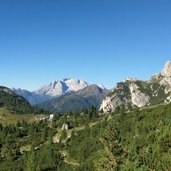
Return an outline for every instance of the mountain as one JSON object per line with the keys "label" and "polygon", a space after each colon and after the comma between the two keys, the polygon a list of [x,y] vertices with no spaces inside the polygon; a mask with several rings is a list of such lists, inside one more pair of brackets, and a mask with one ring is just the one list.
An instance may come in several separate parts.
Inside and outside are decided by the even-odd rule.
{"label": "mountain", "polygon": [[0,107],[4,107],[8,109],[11,113],[21,114],[26,113],[31,113],[32,108],[31,107],[29,103],[22,97],[16,94],[10,89],[6,87],[0,86]]}
{"label": "mountain", "polygon": [[54,99],[39,105],[39,107],[41,107],[46,110],[52,112],[57,112],[64,113],[72,111],[73,112],[82,110],[84,108],[88,109],[92,105],[98,108],[99,108],[102,101],[106,95],[107,95],[108,91],[107,89],[103,89],[100,87],[96,85],[91,85],[89,86],[76,92],[74,92],[68,93]]}
{"label": "mountain", "polygon": [[47,86],[43,86],[43,87],[33,92],[36,94],[41,95],[47,95],[53,97],[62,95],[69,92],[75,92],[82,89],[87,87],[88,86],[90,85],[86,82],[82,80],[76,79],[65,79],[58,81],[54,81],[48,85]]}
{"label": "mountain", "polygon": [[135,106],[140,107],[153,105],[157,105],[163,103],[170,103],[171,101],[171,63],[169,60],[165,65],[163,70],[158,74],[156,74],[146,81],[131,78],[127,78],[122,82],[118,83],[109,93],[105,98],[102,103],[100,109],[104,109],[104,112],[115,111],[115,109],[119,106],[126,106],[124,107]]}
{"label": "mountain", "polygon": [[31,105],[34,105],[42,103],[51,99],[52,99],[52,97],[45,95],[39,95],[33,92],[32,92],[22,89],[19,88],[19,89],[12,88],[11,90],[15,93],[19,95],[20,96],[24,97]]}
{"label": "mountain", "polygon": [[48,85],[46,85],[41,88],[37,90],[32,92],[25,90],[12,88],[12,91],[21,96],[25,98],[31,105],[35,105],[40,104],[44,102],[52,99],[57,96],[60,96],[66,93],[73,92],[75,92],[82,89],[87,87],[88,85],[89,87],[89,83],[86,82],[82,80],[76,79],[65,79],[58,81],[54,81]]}

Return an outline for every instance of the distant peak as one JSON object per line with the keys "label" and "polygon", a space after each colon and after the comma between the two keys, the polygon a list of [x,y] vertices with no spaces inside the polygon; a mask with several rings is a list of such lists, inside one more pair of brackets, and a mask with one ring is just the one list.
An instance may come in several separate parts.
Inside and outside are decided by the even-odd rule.
{"label": "distant peak", "polygon": [[101,83],[97,86],[100,87],[102,89],[106,89],[106,87]]}
{"label": "distant peak", "polygon": [[66,78],[61,81],[65,82],[69,81],[72,82],[78,82],[79,83],[83,80],[71,78]]}
{"label": "distant peak", "polygon": [[39,95],[47,95],[53,97],[57,96],[62,95],[65,93],[74,91],[75,92],[84,88],[88,86],[89,85],[86,81],[78,79],[66,78],[63,79],[58,81],[54,81],[52,82],[48,85],[46,85],[35,91],[33,92]]}
{"label": "distant peak", "polygon": [[21,91],[23,89],[19,88],[12,87],[11,90],[14,91]]}
{"label": "distant peak", "polygon": [[164,69],[162,71],[162,75],[167,77],[171,77],[171,61],[167,61],[164,66]]}
{"label": "distant peak", "polygon": [[131,81],[129,82],[134,82],[138,80],[135,78],[130,78],[128,77],[124,79],[124,82]]}
{"label": "distant peak", "polygon": [[70,78],[65,78],[61,80],[64,82],[72,79]]}
{"label": "distant peak", "polygon": [[55,84],[57,83],[57,81],[53,81],[50,83]]}

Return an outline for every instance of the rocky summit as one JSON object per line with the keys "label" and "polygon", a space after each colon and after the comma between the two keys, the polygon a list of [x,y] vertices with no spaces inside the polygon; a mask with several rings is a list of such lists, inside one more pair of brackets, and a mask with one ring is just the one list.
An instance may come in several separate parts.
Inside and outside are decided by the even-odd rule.
{"label": "rocky summit", "polygon": [[33,92],[36,94],[41,95],[48,95],[52,97],[57,96],[63,95],[64,93],[71,92],[75,92],[82,89],[87,87],[89,84],[86,82],[82,80],[76,79],[65,79],[58,81],[54,81],[48,85],[44,86],[41,88]]}
{"label": "rocky summit", "polygon": [[115,111],[118,106],[132,107],[134,106],[141,107],[160,104],[163,103],[170,103],[171,101],[171,62],[167,61],[162,71],[158,74],[156,74],[146,81],[140,80],[133,78],[127,78],[122,82],[118,83],[109,93],[105,98],[102,103],[100,109],[103,109],[104,112]]}

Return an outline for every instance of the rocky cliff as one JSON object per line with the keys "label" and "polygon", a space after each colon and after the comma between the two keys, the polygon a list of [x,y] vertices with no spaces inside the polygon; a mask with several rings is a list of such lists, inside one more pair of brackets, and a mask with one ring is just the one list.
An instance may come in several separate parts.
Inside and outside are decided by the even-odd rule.
{"label": "rocky cliff", "polygon": [[163,70],[160,73],[153,76],[148,80],[146,81],[135,79],[130,78],[126,78],[123,82],[117,84],[109,93],[103,101],[100,108],[104,110],[104,112],[115,111],[116,107],[124,105],[126,107],[130,106],[134,106],[141,107],[146,106],[155,105],[163,103],[170,103],[171,101],[171,63],[169,60],[165,65]]}

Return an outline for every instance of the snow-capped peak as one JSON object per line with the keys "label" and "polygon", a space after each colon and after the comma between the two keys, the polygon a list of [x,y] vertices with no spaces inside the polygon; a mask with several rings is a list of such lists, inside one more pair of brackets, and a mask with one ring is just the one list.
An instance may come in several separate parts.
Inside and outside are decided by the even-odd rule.
{"label": "snow-capped peak", "polygon": [[54,81],[52,82],[48,85],[44,86],[33,93],[35,93],[39,95],[48,95],[52,97],[57,96],[59,96],[65,93],[73,91],[75,92],[82,89],[87,87],[88,85],[89,87],[89,83],[86,82],[82,80],[76,79],[65,78],[65,79],[58,81]]}
{"label": "snow-capped peak", "polygon": [[102,89],[106,89],[106,87],[101,83],[97,86],[100,87]]}

